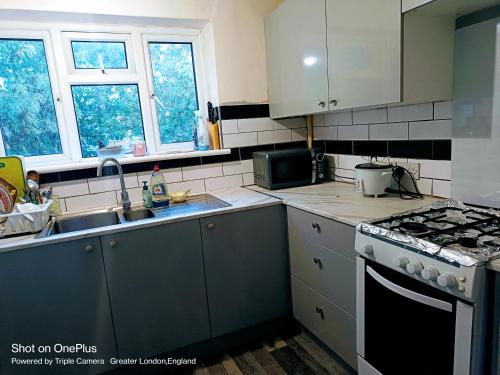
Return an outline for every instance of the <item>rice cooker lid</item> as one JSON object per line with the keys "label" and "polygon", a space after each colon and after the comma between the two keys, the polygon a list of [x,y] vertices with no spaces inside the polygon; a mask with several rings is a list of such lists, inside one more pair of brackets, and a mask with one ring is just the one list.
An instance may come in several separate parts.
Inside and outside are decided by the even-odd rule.
{"label": "rice cooker lid", "polygon": [[365,163],[359,164],[355,166],[355,169],[372,170],[376,170],[392,168],[392,165],[386,164],[378,164],[370,162],[369,163]]}

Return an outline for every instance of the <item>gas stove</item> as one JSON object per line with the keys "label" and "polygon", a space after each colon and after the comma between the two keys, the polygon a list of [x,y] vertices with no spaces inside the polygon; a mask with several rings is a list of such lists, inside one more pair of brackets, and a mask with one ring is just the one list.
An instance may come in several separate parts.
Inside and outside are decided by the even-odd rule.
{"label": "gas stove", "polygon": [[485,262],[500,256],[500,211],[469,206],[459,201],[450,199],[437,202],[417,210],[358,225],[356,239],[356,251],[366,258],[404,273],[432,286],[465,299],[474,300],[480,297]]}

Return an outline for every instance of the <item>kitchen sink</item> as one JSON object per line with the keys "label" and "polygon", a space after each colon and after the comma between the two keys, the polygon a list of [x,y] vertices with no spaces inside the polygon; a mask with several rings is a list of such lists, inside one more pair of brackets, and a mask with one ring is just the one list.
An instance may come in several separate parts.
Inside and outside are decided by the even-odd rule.
{"label": "kitchen sink", "polygon": [[42,232],[41,231],[40,237],[44,237],[53,235],[60,234],[108,226],[112,225],[116,225],[121,223],[118,213],[114,211],[104,212],[80,215],[69,217],[64,217],[52,220]]}
{"label": "kitchen sink", "polygon": [[124,211],[123,214],[124,219],[128,222],[132,222],[134,221],[147,219],[154,218],[155,214],[149,209],[135,209],[128,211]]}

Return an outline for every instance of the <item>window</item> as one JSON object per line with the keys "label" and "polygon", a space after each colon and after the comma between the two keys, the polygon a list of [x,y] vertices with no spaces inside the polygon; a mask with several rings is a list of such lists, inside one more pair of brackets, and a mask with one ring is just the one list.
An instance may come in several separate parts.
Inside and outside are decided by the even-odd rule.
{"label": "window", "polygon": [[98,156],[96,152],[100,144],[107,145],[111,142],[127,140],[138,137],[144,140],[144,134],[140,104],[137,85],[120,84],[122,85],[72,85],[72,92],[82,153],[83,158]]}
{"label": "window", "polygon": [[127,69],[127,63],[125,43],[123,42],[116,42],[100,41],[96,42],[92,41],[72,41],[71,44],[75,69],[99,69],[103,70],[108,69]]}
{"label": "window", "polygon": [[57,154],[61,154],[62,150],[57,120],[43,39],[5,39],[0,39],[0,126],[5,154],[10,155],[35,156]]}
{"label": "window", "polygon": [[193,127],[195,119],[193,111],[199,110],[198,103],[192,45],[191,43],[181,43],[149,42],[149,50],[151,61],[152,76],[156,106],[156,111],[159,128],[161,143],[165,144],[187,142],[192,139]]}

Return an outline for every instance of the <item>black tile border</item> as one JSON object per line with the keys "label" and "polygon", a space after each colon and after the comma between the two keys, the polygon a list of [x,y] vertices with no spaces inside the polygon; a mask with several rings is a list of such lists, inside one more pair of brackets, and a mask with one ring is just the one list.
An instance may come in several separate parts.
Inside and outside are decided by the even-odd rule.
{"label": "black tile border", "polygon": [[242,119],[253,118],[270,117],[269,104],[242,104],[240,105],[223,105],[219,107],[220,119],[223,120]]}

